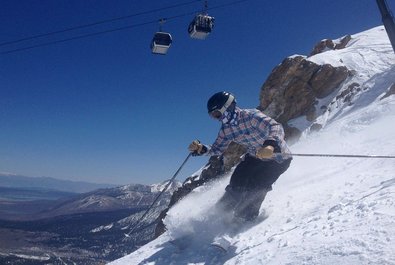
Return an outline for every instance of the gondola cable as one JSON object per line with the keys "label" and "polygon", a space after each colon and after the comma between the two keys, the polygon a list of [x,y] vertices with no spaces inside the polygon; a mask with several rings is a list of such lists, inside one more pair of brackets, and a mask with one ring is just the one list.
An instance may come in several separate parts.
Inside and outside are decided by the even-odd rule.
{"label": "gondola cable", "polygon": [[138,16],[157,12],[192,4],[198,2],[203,1],[201,0],[196,0],[192,1],[186,2],[179,4],[164,7],[136,13],[119,17],[99,21],[82,25],[77,26],[64,29],[37,35],[26,37],[12,41],[11,41],[0,43],[0,46],[4,46],[21,42],[49,36],[67,32],[75,30],[80,29],[91,27],[116,21],[127,19]]}
{"label": "gondola cable", "polygon": [[[48,46],[75,40],[91,37],[103,34],[130,29],[151,24],[156,24],[158,20],[154,20],[152,21],[144,22],[132,25],[117,28],[101,31],[91,33],[77,36],[48,42],[14,49],[6,51],[0,52],[0,55],[4,55],[32,49],[40,47]],[[209,10],[218,9],[237,4],[244,2],[250,1],[252,0],[239,0],[235,1],[225,4],[219,5],[209,8]],[[177,19],[183,17],[189,16],[196,13],[196,11],[190,12],[173,16],[166,18],[166,21]]]}

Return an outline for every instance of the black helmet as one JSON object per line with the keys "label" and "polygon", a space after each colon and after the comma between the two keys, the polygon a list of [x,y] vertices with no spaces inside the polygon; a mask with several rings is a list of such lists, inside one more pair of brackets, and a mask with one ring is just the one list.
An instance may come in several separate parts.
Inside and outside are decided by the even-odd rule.
{"label": "black helmet", "polygon": [[228,108],[233,102],[236,102],[235,98],[231,93],[225,92],[219,92],[215,94],[208,100],[207,105],[208,113],[215,118],[219,119],[222,115]]}

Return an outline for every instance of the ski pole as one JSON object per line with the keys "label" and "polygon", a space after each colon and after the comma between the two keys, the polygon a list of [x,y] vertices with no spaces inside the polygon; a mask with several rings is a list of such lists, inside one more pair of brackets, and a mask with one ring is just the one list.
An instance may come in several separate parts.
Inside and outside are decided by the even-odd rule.
{"label": "ski pole", "polygon": [[337,157],[356,158],[375,158],[390,159],[394,159],[395,157],[395,156],[387,155],[361,155],[343,154],[316,154],[298,153],[283,153],[283,155],[287,155],[305,157]]}
{"label": "ski pole", "polygon": [[181,170],[188,160],[192,155],[190,152],[181,165],[163,189],[157,196],[145,212],[137,221],[130,231],[129,232],[124,234],[126,238],[127,237],[131,237],[130,236],[135,230],[148,213],[153,207],[160,197],[167,189],[174,180]]}

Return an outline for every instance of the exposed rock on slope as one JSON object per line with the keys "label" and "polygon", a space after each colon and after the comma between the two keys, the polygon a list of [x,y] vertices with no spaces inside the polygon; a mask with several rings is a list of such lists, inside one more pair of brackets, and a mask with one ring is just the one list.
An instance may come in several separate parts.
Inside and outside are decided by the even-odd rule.
{"label": "exposed rock on slope", "polygon": [[330,39],[325,39],[316,44],[316,45],[310,55],[311,56],[324,52],[328,50],[336,50],[345,48],[351,39],[351,35],[346,35],[337,42]]}
{"label": "exposed rock on slope", "polygon": [[319,65],[307,60],[304,56],[293,56],[285,59],[280,65],[275,68],[261,88],[259,109],[263,110],[267,114],[283,124],[288,138],[293,138],[301,133],[300,132],[286,125],[289,120],[302,116],[306,116],[308,121],[312,121],[321,113],[316,108],[317,99],[324,98],[336,90],[342,82],[344,82],[352,73],[345,66],[335,67],[329,64]]}

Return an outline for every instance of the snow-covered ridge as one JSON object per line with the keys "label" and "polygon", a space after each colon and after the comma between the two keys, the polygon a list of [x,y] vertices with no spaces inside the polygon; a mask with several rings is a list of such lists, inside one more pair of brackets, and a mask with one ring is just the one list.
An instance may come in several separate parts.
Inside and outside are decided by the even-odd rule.
{"label": "snow-covered ridge", "polygon": [[[379,26],[357,34],[351,35],[351,39],[344,49],[334,50],[328,50],[322,53],[317,54],[307,59],[317,64],[330,64],[333,66],[345,66],[349,69],[357,71],[360,76],[371,76],[377,73],[387,70],[389,65],[393,64],[393,50],[391,46],[386,32],[384,26]],[[334,40],[336,43],[338,40]]]}
{"label": "snow-covered ridge", "polygon": [[[290,265],[311,264],[329,265],[336,264],[395,264],[394,248],[395,226],[395,204],[393,198],[395,191],[395,159],[319,158],[295,157],[289,170],[281,176],[263,203],[261,210],[269,215],[265,220],[244,226],[240,233],[232,237],[232,246],[226,254],[216,252],[209,247],[210,239],[227,231],[218,220],[216,213],[211,208],[222,195],[230,176],[195,190],[172,208],[165,220],[168,232],[129,255],[110,264],[131,264],[226,264],[230,265],[243,264],[286,264]],[[383,27],[377,27],[370,30],[354,35],[346,48],[341,50],[329,50],[308,59],[321,64],[329,63],[344,65],[356,72],[349,84],[357,81],[361,89],[355,91],[348,103],[336,99],[346,88],[346,85],[324,99],[330,109],[317,119],[325,126],[319,132],[311,133],[306,132],[303,138],[291,148],[294,153],[362,154],[395,155],[394,127],[395,115],[395,95],[383,96],[395,82],[395,57]],[[193,232],[195,236],[186,249],[181,251],[168,241],[186,234]]]}
{"label": "snow-covered ridge", "polygon": [[[395,55],[383,25],[357,34],[351,35],[351,39],[348,43],[345,48],[337,50],[330,50],[305,58],[308,60],[320,65],[329,64],[333,66],[345,66],[354,73],[336,90],[325,98],[317,100],[316,109],[323,110],[322,115],[317,117],[314,123],[324,127],[333,120],[354,110],[370,104],[374,100],[384,95],[391,87],[394,83],[395,77]],[[308,121],[304,115],[288,122],[289,125],[307,133],[309,133],[312,122]],[[333,41],[337,43],[341,38]]]}
{"label": "snow-covered ridge", "polygon": [[[166,187],[168,184],[169,180],[167,180],[165,181],[160,183],[154,184],[151,185],[151,192],[155,193],[156,192],[162,192]],[[167,187],[166,191],[172,193],[176,190],[181,186],[181,183],[176,181],[174,181]]]}

